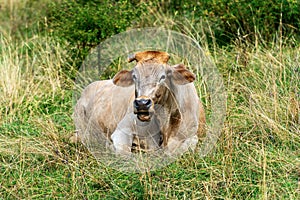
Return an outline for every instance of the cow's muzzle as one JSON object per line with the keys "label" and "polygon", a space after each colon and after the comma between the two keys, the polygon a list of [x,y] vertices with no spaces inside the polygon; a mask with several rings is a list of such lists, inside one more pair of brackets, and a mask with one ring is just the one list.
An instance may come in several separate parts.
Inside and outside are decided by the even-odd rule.
{"label": "cow's muzzle", "polygon": [[151,111],[151,107],[153,106],[152,100],[148,98],[136,98],[133,103],[134,109],[134,113],[137,114],[137,118],[142,121],[150,121],[151,117],[153,113],[153,111]]}

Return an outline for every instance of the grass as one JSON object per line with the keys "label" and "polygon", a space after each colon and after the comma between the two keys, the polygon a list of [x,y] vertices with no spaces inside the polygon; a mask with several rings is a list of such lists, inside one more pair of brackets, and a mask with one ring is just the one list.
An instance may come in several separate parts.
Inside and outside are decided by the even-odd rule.
{"label": "grass", "polygon": [[[299,89],[300,85],[300,47],[296,44],[274,42],[267,48],[262,41],[257,41],[258,46],[245,42],[243,47],[240,43],[224,48],[215,46],[209,49],[208,45],[203,45],[210,53],[223,77],[227,93],[227,115],[222,135],[213,153],[203,158],[196,154],[189,153],[166,167],[156,171],[138,174],[125,173],[109,168],[95,160],[82,144],[70,144],[68,138],[75,132],[72,117],[72,93],[73,81],[69,74],[74,68],[66,50],[67,45],[50,36],[37,32],[21,40],[14,40],[9,33],[1,29],[0,38],[0,181],[0,199],[55,199],[59,198],[78,199],[300,199],[300,149]],[[196,39],[204,37],[191,32]],[[209,97],[204,96],[205,102],[209,102]]]}

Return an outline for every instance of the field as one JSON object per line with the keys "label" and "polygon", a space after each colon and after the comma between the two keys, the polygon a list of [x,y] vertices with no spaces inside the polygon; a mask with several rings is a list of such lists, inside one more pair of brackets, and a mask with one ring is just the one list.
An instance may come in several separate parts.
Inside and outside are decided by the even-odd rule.
{"label": "field", "polygon": [[[293,38],[285,39],[278,33],[273,42],[267,42],[258,38],[254,43],[244,42],[242,38],[234,43],[225,47],[218,46],[213,41],[210,45],[202,35],[191,31],[189,36],[202,41],[201,45],[214,61],[223,79],[227,96],[226,118],[222,133],[212,153],[205,157],[192,153],[187,153],[175,162],[161,169],[144,173],[127,173],[112,169],[97,161],[81,143],[69,143],[69,139],[74,133],[75,128],[72,120],[74,79],[72,75],[78,68],[67,51],[68,43],[39,30],[33,30],[29,35],[22,35],[11,22],[12,15],[0,14],[0,25],[0,199],[144,199],[300,199],[300,48],[299,41]],[[201,95],[209,116],[209,95]],[[193,23],[185,26],[186,30],[192,30],[190,26],[197,29]],[[163,24],[166,16],[158,16]],[[19,6],[11,7],[17,10],[22,8],[21,2]],[[23,19],[14,18],[16,23]]]}

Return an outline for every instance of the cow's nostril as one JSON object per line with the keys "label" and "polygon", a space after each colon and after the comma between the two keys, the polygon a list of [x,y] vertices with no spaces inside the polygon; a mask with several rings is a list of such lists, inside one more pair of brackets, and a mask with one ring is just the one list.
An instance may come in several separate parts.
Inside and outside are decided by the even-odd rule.
{"label": "cow's nostril", "polygon": [[139,100],[134,100],[134,102],[133,103],[135,108],[139,108]]}
{"label": "cow's nostril", "polygon": [[144,99],[143,102],[143,104],[150,107],[151,105],[152,104],[150,99]]}

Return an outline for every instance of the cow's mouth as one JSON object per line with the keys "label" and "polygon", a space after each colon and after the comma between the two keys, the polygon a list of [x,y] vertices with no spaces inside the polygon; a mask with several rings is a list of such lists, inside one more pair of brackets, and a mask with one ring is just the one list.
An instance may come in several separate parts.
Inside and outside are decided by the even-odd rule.
{"label": "cow's mouth", "polygon": [[139,120],[144,122],[149,121],[151,120],[152,114],[151,112],[138,112],[134,114],[137,114],[137,117]]}

